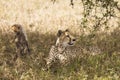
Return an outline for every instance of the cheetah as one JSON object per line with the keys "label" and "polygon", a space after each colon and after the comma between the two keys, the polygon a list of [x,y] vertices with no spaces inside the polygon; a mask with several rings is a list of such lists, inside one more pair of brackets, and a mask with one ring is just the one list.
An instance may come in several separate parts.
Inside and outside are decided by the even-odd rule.
{"label": "cheetah", "polygon": [[15,61],[17,58],[17,57],[30,53],[30,51],[27,39],[26,34],[24,33],[22,25],[18,24],[15,24],[11,26],[11,30],[13,31],[15,35],[14,34],[14,39],[11,41],[15,43],[16,47],[16,53],[17,53],[14,58]]}
{"label": "cheetah", "polygon": [[52,66],[53,62],[56,62],[54,61],[59,60],[60,64],[64,65],[68,65],[66,64],[70,63],[70,61],[75,59],[76,58],[82,57],[84,53],[85,54],[92,54],[97,53],[97,54],[101,53],[100,49],[96,47],[90,47],[89,49],[81,47],[82,46],[77,46],[75,45],[77,41],[77,39],[72,35],[68,29],[64,30],[66,31],[58,30],[57,34],[57,38],[56,43],[54,46],[53,44],[50,50],[49,54],[46,60],[47,69],[48,69]]}
{"label": "cheetah", "polygon": [[72,35],[68,29],[64,30],[66,31],[58,30],[57,35],[57,39],[56,44],[52,46],[50,50],[49,55],[46,60],[47,69],[48,68],[50,68],[53,62],[56,62],[54,61],[59,60],[60,63],[64,65],[65,64],[69,63],[70,60],[78,55],[80,55],[79,51],[80,52],[81,52],[81,48],[75,48],[74,45],[76,42],[76,38]]}

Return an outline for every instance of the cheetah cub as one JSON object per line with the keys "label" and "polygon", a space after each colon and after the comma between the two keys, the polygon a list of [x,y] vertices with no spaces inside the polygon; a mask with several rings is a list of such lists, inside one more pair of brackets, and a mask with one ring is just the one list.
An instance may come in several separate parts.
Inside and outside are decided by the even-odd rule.
{"label": "cheetah cub", "polygon": [[14,34],[14,39],[11,41],[15,43],[16,47],[16,53],[17,53],[14,59],[15,61],[17,58],[17,57],[30,53],[30,50],[28,44],[27,38],[23,30],[23,27],[19,24],[15,24],[11,26],[11,28],[15,35]]}

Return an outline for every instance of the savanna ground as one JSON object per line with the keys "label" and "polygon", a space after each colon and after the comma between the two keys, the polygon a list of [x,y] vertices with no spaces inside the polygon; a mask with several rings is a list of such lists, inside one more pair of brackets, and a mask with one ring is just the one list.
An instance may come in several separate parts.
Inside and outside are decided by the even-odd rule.
{"label": "savanna ground", "polygon": [[[83,16],[84,16],[83,6],[81,1],[77,0],[74,1],[74,8],[73,8],[69,5],[71,1],[67,0],[57,0],[54,4],[49,0],[1,0],[0,3],[0,80],[119,80],[120,78],[120,27],[120,18],[119,10],[118,12],[115,8],[115,14],[119,17],[114,17],[110,18],[108,22],[104,25],[105,24],[101,24],[98,28],[94,30],[94,27],[90,27],[95,25],[96,21],[92,16],[87,17],[88,21],[87,22],[89,23],[83,23],[84,19],[86,21]],[[49,71],[44,70],[45,66],[45,63],[44,58],[48,56],[49,50],[52,45],[54,45],[57,37],[56,36],[57,30],[61,29],[63,30],[67,28],[71,30],[72,32],[77,38],[77,42],[75,46],[79,46],[85,48],[92,47],[90,46],[95,46],[99,47],[102,51],[102,53],[98,55],[88,55],[86,54],[79,58],[73,60],[69,65],[65,66],[60,66],[59,64],[55,64]],[[13,34],[10,29],[10,26],[15,23],[19,23],[23,25],[27,35],[31,51],[31,54],[20,58],[19,57],[15,63],[13,60],[13,58],[16,53],[15,50],[15,46],[12,42],[11,44],[10,42],[13,36]],[[96,14],[100,17],[101,17],[100,10],[99,10],[95,12],[97,13],[92,12],[92,15]],[[102,21],[104,22],[104,18]]]}

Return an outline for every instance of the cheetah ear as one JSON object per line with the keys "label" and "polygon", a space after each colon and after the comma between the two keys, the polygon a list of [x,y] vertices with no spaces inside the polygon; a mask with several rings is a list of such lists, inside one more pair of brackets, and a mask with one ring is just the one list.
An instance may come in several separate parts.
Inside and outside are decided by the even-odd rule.
{"label": "cheetah ear", "polygon": [[15,25],[12,25],[12,27],[15,27],[19,29],[21,28],[21,25],[17,24],[13,24]]}
{"label": "cheetah ear", "polygon": [[21,29],[21,25],[19,24],[17,24],[18,29]]}
{"label": "cheetah ear", "polygon": [[63,31],[62,30],[58,30],[57,36],[60,37]]}
{"label": "cheetah ear", "polygon": [[66,29],[65,32],[69,32],[69,29]]}

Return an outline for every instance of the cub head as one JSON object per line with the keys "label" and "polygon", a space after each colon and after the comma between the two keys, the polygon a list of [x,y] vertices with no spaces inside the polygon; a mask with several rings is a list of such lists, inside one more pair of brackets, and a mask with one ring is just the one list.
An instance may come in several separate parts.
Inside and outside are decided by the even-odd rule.
{"label": "cub head", "polygon": [[57,36],[56,46],[62,46],[67,47],[65,46],[70,46],[74,45],[76,41],[75,37],[73,37],[73,36],[67,28],[65,31],[59,30],[58,29]]}
{"label": "cub head", "polygon": [[19,24],[15,24],[11,26],[12,31],[16,33],[22,32],[22,26]]}

